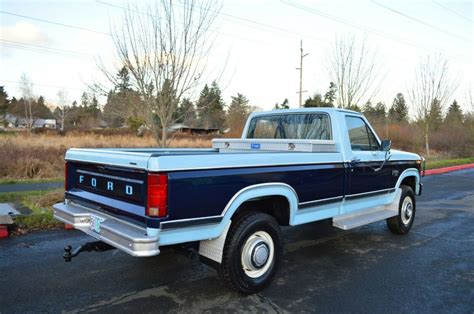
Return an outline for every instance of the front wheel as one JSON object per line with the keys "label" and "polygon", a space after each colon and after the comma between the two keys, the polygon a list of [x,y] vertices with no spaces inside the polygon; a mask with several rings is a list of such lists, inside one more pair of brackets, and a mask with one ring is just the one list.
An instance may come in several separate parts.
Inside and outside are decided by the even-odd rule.
{"label": "front wheel", "polygon": [[282,238],[279,225],[273,217],[265,213],[252,211],[236,217],[232,225],[226,240],[220,271],[221,277],[229,288],[245,294],[255,293],[262,290],[269,284],[277,269],[280,259],[282,248]]}
{"label": "front wheel", "polygon": [[412,227],[415,216],[416,211],[416,207],[415,196],[412,188],[408,186],[402,185],[401,187],[402,191],[399,202],[399,208],[398,215],[387,219],[387,225],[389,229],[392,233],[403,235],[408,233]]}

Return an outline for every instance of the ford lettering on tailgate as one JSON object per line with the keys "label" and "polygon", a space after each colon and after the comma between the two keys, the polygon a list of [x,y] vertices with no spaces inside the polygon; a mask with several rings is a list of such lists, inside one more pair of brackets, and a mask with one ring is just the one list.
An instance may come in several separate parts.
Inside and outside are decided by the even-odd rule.
{"label": "ford lettering on tailgate", "polygon": [[142,201],[143,187],[144,181],[136,179],[126,178],[100,173],[98,173],[81,169],[77,169],[75,174],[74,183],[75,187],[94,193],[113,196],[122,198],[138,202]]}

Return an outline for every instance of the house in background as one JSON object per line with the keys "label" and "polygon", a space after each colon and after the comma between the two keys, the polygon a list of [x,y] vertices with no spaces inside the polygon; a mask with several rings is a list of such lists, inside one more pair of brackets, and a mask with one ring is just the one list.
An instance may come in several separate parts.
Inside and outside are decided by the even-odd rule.
{"label": "house in background", "polygon": [[54,119],[36,119],[33,124],[33,128],[43,128],[56,129],[56,120]]}
{"label": "house in background", "polygon": [[19,128],[28,128],[28,120],[24,118],[18,118],[16,123],[16,127]]}
{"label": "house in background", "polygon": [[4,124],[6,128],[15,128],[17,125],[18,118],[14,115],[9,113],[6,113],[4,117]]}
{"label": "house in background", "polygon": [[174,124],[168,128],[169,133],[170,132],[177,132],[192,135],[200,135],[215,134],[219,134],[220,131],[219,128],[202,128],[190,127],[185,125],[181,123],[176,123],[178,124]]}

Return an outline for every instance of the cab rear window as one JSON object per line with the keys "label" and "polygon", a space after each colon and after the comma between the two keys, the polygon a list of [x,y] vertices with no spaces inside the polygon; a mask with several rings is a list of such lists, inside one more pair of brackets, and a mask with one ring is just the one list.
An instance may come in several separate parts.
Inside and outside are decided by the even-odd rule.
{"label": "cab rear window", "polygon": [[247,138],[278,139],[302,139],[325,140],[331,140],[331,135],[330,120],[328,115],[323,113],[307,114],[291,114],[279,115],[257,116],[250,121]]}

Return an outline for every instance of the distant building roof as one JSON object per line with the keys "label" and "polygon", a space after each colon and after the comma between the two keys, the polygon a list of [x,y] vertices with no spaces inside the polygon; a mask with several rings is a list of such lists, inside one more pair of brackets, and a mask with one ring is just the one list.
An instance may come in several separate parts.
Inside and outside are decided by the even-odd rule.
{"label": "distant building roof", "polygon": [[171,126],[168,129],[169,132],[180,132],[199,135],[200,134],[210,134],[217,133],[221,130],[218,128],[206,128],[190,127],[183,124],[175,124]]}
{"label": "distant building roof", "polygon": [[52,128],[56,127],[56,120],[54,119],[36,119],[33,124],[33,128],[54,127]]}
{"label": "distant building roof", "polygon": [[185,128],[189,128],[189,126],[184,125],[186,124],[180,123],[176,123],[172,125],[168,128],[171,130],[177,130]]}
{"label": "distant building roof", "polygon": [[6,113],[4,117],[5,120],[9,123],[15,124],[16,123],[18,119],[15,115],[8,113]]}

